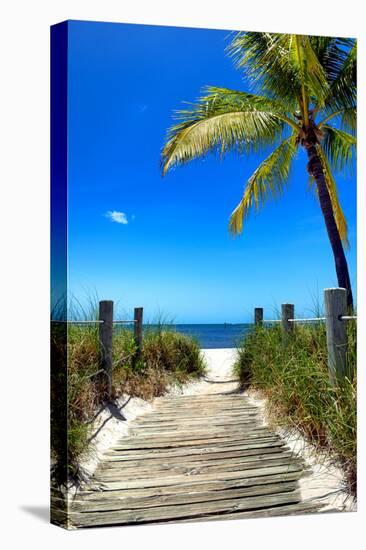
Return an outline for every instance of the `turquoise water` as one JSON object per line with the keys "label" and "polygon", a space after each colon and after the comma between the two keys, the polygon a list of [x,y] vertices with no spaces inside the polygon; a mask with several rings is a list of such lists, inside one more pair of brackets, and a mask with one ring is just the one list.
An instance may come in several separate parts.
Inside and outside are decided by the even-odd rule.
{"label": "turquoise water", "polygon": [[[200,347],[204,349],[231,348],[237,347],[253,325],[251,324],[166,324],[158,325],[152,324],[144,325],[144,331],[155,330],[158,328],[165,330],[178,332],[194,338],[198,341]],[[131,325],[117,326],[116,330],[133,330]]]}
{"label": "turquoise water", "polygon": [[201,348],[232,348],[237,346],[240,341],[250,329],[253,325],[249,324],[176,324],[172,329],[184,334],[194,337],[199,341]]}

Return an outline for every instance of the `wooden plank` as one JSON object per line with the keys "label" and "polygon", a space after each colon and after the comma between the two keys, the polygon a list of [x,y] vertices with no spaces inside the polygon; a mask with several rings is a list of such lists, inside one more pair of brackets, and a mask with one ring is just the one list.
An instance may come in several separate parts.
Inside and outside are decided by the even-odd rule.
{"label": "wooden plank", "polygon": [[[249,439],[257,438],[276,437],[280,437],[272,431],[262,427],[245,425],[245,426],[234,427],[230,426],[225,427],[217,429],[213,427],[206,428],[204,427],[198,431],[196,426],[188,429],[186,427],[182,428],[182,432],[189,432],[193,436],[203,431],[204,435],[214,435],[218,432],[224,431],[228,435],[232,433],[234,434],[238,432],[246,438]],[[134,439],[139,438],[145,437],[150,433],[147,430],[146,435],[143,430],[137,433],[137,435],[133,435]],[[167,437],[168,432],[158,432],[158,436],[159,435]],[[127,436],[127,437],[120,439],[119,442],[120,443],[130,438],[132,436]],[[174,431],[175,434],[180,433],[178,426]],[[144,433],[142,437],[139,436],[140,433]]]}
{"label": "wooden plank", "polygon": [[250,401],[247,396],[242,393],[234,394],[226,394],[214,393],[212,394],[183,395],[173,396],[165,396],[160,399],[160,403],[158,399],[157,402],[158,404],[163,403],[175,403],[177,402],[182,403],[186,401],[191,403],[200,402],[202,401],[206,403],[212,400],[218,400],[219,396],[221,400],[233,401],[238,400],[250,403]]}
{"label": "wooden plank", "polygon": [[264,495],[239,499],[231,499],[216,501],[210,501],[203,503],[191,503],[187,505],[167,506],[135,510],[125,510],[98,512],[76,512],[71,514],[71,520],[73,524],[87,526],[146,523],[171,519],[176,519],[199,517],[205,514],[227,512],[225,513],[253,510],[274,506],[299,503],[301,499],[299,491],[290,491],[292,492],[279,493],[272,495]]}
{"label": "wooden plank", "polygon": [[235,417],[246,419],[255,419],[262,420],[258,412],[245,411],[238,409],[232,411],[228,410],[216,411],[208,411],[202,407],[196,411],[189,410],[189,413],[180,413],[176,411],[159,412],[153,413],[148,417],[138,417],[133,422],[133,424],[138,424],[157,422],[169,422],[190,421],[194,421],[196,416],[196,421],[202,421],[225,420],[227,421],[232,418]]}
{"label": "wooden plank", "polygon": [[160,435],[163,438],[169,438],[170,432],[174,435],[178,436],[181,433],[187,432],[190,433],[192,438],[197,439],[196,434],[202,433],[215,435],[217,433],[223,433],[229,434],[237,432],[244,434],[254,434],[266,436],[269,435],[274,436],[276,435],[274,431],[263,429],[255,423],[251,422],[241,422],[237,424],[219,426],[207,425],[207,426],[199,424],[193,425],[171,426],[164,427],[166,431],[160,431],[161,427],[154,426],[146,428],[131,427],[128,435],[118,440],[121,443],[129,438],[140,439],[147,438],[152,434],[154,430],[157,432],[157,436],[151,435],[151,437],[156,437]]}
{"label": "wooden plank", "polygon": [[108,462],[111,458],[123,461],[145,459],[149,458],[151,459],[155,458],[159,459],[177,456],[182,457],[187,456],[198,455],[202,456],[206,454],[220,452],[243,451],[256,449],[260,453],[263,449],[276,447],[285,450],[289,450],[282,440],[254,439],[252,440],[245,440],[242,442],[228,442],[218,445],[214,443],[209,445],[200,445],[185,447],[174,447],[170,448],[166,447],[160,448],[138,449],[119,449],[106,451],[104,455],[104,460]]}
{"label": "wooden plank", "polygon": [[226,417],[205,417],[201,419],[196,419],[192,418],[183,419],[179,422],[176,418],[170,418],[161,422],[158,420],[147,423],[131,424],[130,429],[137,429],[144,426],[148,428],[151,427],[161,428],[168,427],[176,427],[177,430],[192,428],[196,429],[200,427],[214,428],[218,425],[227,426],[229,430],[230,428],[235,429],[238,424],[243,426],[248,425],[248,429],[252,428],[260,428],[264,426],[257,417],[230,416]]}
{"label": "wooden plank", "polygon": [[206,462],[208,463],[220,460],[229,460],[238,458],[240,459],[260,457],[264,456],[268,454],[272,455],[285,454],[291,454],[291,451],[283,451],[283,447],[265,447],[260,449],[254,449],[234,451],[226,451],[210,453],[205,453],[186,456],[185,454],[176,456],[169,456],[165,459],[161,456],[149,458],[145,456],[134,459],[129,459],[117,462],[106,460],[99,464],[98,469],[102,470],[112,468],[114,468],[126,470],[128,468],[138,468],[138,472],[142,466],[152,468],[156,465],[163,464],[168,461],[172,464],[183,464],[187,463],[192,464]]}
{"label": "wooden plank", "polygon": [[234,400],[223,399],[223,395],[215,394],[215,400],[210,401],[206,399],[194,401],[190,400],[185,401],[181,398],[177,401],[173,402],[155,403],[152,410],[145,414],[149,414],[156,411],[163,411],[176,410],[183,411],[196,410],[202,407],[209,410],[229,409],[232,407],[244,410],[253,411],[257,410],[256,406],[251,402],[245,402],[242,398]]}
{"label": "wooden plank", "polygon": [[[180,414],[175,411],[170,411],[165,413],[160,411],[152,414],[148,417],[148,422],[166,422],[173,421],[178,422],[179,420],[184,421],[194,420],[196,416],[196,420],[200,420],[207,421],[208,419],[227,420],[236,417],[246,419],[246,418],[251,419],[260,418],[257,412],[250,412],[237,409],[232,411],[228,410],[218,411],[208,411],[202,408],[196,411],[189,410],[189,413]],[[144,423],[145,418],[141,417],[136,419],[133,423],[136,424]]]}
{"label": "wooden plank", "polygon": [[189,414],[193,412],[202,414],[205,410],[209,414],[218,414],[228,412],[241,412],[244,414],[259,414],[258,408],[254,407],[250,407],[244,406],[240,404],[229,404],[217,406],[212,405],[212,406],[205,405],[204,403],[201,403],[191,407],[185,406],[184,407],[176,405],[168,408],[158,407],[154,408],[147,414],[141,415],[139,418],[145,417],[150,418],[151,414],[155,416],[159,414],[175,414],[179,417]]}
{"label": "wooden plank", "polygon": [[[262,455],[251,455],[253,456],[216,460],[210,460],[190,462],[167,461],[150,464],[140,463],[138,467],[140,476],[154,472],[154,475],[162,475],[168,471],[174,471],[179,473],[183,473],[193,469],[198,470],[204,468],[206,471],[219,469],[224,470],[226,465],[228,469],[244,465],[249,468],[258,465],[273,464],[273,461],[283,462],[294,459],[290,451],[288,454],[277,453]],[[95,474],[100,477],[113,473],[125,477],[136,474],[136,465],[122,468],[118,465],[109,463],[109,465],[104,465],[96,470]],[[302,464],[302,460],[297,458],[294,462]]]}
{"label": "wooden plank", "polygon": [[166,427],[162,428],[156,427],[142,428],[134,427],[130,428],[129,432],[130,436],[137,436],[141,438],[146,437],[162,435],[167,436],[170,434],[173,435],[182,434],[182,436],[191,435],[194,433],[195,436],[214,435],[220,436],[225,433],[246,433],[247,424],[237,423],[234,427],[229,425],[219,426],[203,426],[199,425],[195,426],[182,426],[180,430],[178,426],[174,427]]}
{"label": "wooden plank", "polygon": [[[204,421],[185,420],[180,423],[176,421],[143,423],[139,424],[131,424],[131,430],[142,428],[140,430],[149,429],[153,429],[166,430],[170,429],[174,430],[187,429],[198,429],[196,428],[207,429],[224,428],[228,430],[231,429],[235,429],[239,426],[243,427],[247,426],[247,422],[235,421],[234,424],[232,419],[207,419]],[[258,423],[255,427],[255,431],[265,431],[273,433],[273,429],[272,431]],[[249,431],[247,427],[244,430]]]}
{"label": "wooden plank", "polygon": [[247,478],[282,473],[287,473],[295,471],[301,471],[301,466],[297,464],[286,464],[277,466],[270,466],[262,468],[255,468],[247,470],[240,470],[232,472],[221,472],[193,475],[186,475],[182,474],[178,475],[167,476],[163,478],[141,480],[137,478],[132,480],[112,481],[90,484],[95,488],[115,490],[157,487],[185,484],[188,480],[196,483],[204,481],[217,480],[246,479]]}
{"label": "wooden plank", "polygon": [[156,422],[160,420],[166,422],[170,421],[177,422],[180,418],[182,421],[187,420],[198,420],[207,421],[208,418],[217,419],[233,419],[254,420],[259,419],[258,415],[248,415],[241,413],[232,413],[228,412],[224,414],[216,415],[217,414],[212,415],[206,414],[200,408],[200,412],[195,413],[195,412],[188,414],[180,416],[176,414],[152,414],[150,418],[151,420]]}
{"label": "wooden plank", "polygon": [[[137,434],[132,433],[130,436],[125,438],[125,440],[120,440],[119,444],[113,448],[124,448],[132,446],[136,444],[145,446],[148,444],[156,445],[157,447],[167,443],[171,446],[180,443],[186,445],[195,444],[198,442],[203,442],[203,443],[215,441],[219,444],[226,441],[233,441],[246,439],[246,434],[244,430],[238,430],[217,432],[213,430],[209,433],[203,432],[188,431],[184,433],[166,434],[150,434],[146,433],[140,435],[138,431]],[[278,435],[272,434],[274,435],[263,435],[258,438],[265,439],[280,439]]]}
{"label": "wooden plank", "polygon": [[107,451],[104,455],[104,461],[124,461],[132,459],[142,458],[142,459],[154,456],[161,458],[165,458],[171,456],[178,456],[201,455],[206,453],[230,451],[235,450],[242,450],[259,449],[273,447],[280,447],[287,450],[283,441],[264,442],[258,441],[252,442],[240,443],[236,445],[232,442],[226,445],[214,446],[199,446],[184,448],[186,447],[169,449],[152,449],[136,451],[136,450],[117,451]]}
{"label": "wooden plank", "polygon": [[240,410],[250,412],[258,412],[257,407],[251,404],[247,404],[240,401],[230,402],[224,402],[220,401],[217,403],[209,403],[209,405],[206,400],[204,402],[196,403],[190,403],[188,402],[184,404],[180,403],[170,405],[166,404],[155,406],[151,412],[163,411],[164,412],[176,411],[183,412],[181,411],[199,410],[203,405],[205,409],[214,411],[227,410]]}
{"label": "wooden plank", "polygon": [[167,413],[171,412],[172,413],[179,412],[179,414],[187,414],[193,411],[201,411],[203,407],[206,411],[214,412],[236,410],[244,412],[253,413],[259,412],[255,406],[251,405],[250,406],[239,402],[223,403],[219,403],[217,404],[213,403],[209,404],[202,402],[189,405],[190,404],[183,405],[175,404],[167,406],[156,406],[147,414]]}
{"label": "wooden plank", "polygon": [[[215,462],[207,465],[203,464],[193,466],[189,464],[183,465],[171,465],[167,464],[154,470],[155,479],[160,480],[166,477],[174,475],[180,475],[195,476],[212,472],[216,473],[221,472],[244,471],[263,468],[271,466],[281,466],[297,464],[300,466],[304,463],[298,459],[295,460],[291,455],[285,456],[280,454],[274,457],[263,458],[258,460],[246,461],[232,461],[219,464]],[[102,471],[96,471],[92,478],[96,482],[118,481],[129,480],[134,474],[130,471],[114,469],[107,470],[103,469]],[[139,480],[148,479],[152,479],[152,469],[139,470]]]}
{"label": "wooden plank", "polygon": [[[251,519],[269,517],[291,516],[308,514],[313,513],[319,513],[324,506],[324,504],[317,502],[300,503],[294,504],[289,504],[281,506],[271,507],[253,511],[246,512],[228,513],[201,515],[202,517],[185,520],[181,520],[185,523],[188,523],[200,521],[214,521],[240,519]],[[173,521],[165,522],[167,523],[173,523]]]}
{"label": "wooden plank", "polygon": [[[141,440],[121,442],[117,445],[113,447],[113,451],[142,450],[154,450],[158,451],[162,449],[170,448],[189,447],[205,447],[209,445],[230,445],[248,442],[244,435],[230,436],[218,439],[214,437],[207,438],[186,440],[182,441],[156,440],[149,442],[150,441]],[[268,437],[259,439],[257,440],[262,442],[271,441],[275,442],[280,441],[278,437],[274,436],[272,438]]]}
{"label": "wooden plank", "polygon": [[110,497],[107,499],[103,498],[91,500],[75,499],[72,504],[73,511],[78,512],[94,512],[110,510],[116,511],[117,510],[136,509],[185,504],[241,498],[251,496],[256,496],[288,492],[296,490],[297,484],[293,481],[280,483],[272,484],[258,485],[234,489],[226,489],[219,491],[207,491],[191,493],[160,495],[153,494],[151,497],[127,497],[113,498],[113,492],[109,493]]}
{"label": "wooden plank", "polygon": [[200,482],[191,482],[188,478],[186,484],[182,485],[177,485],[147,488],[112,490],[105,489],[97,491],[89,486],[84,488],[78,493],[78,498],[84,501],[105,499],[109,500],[116,499],[150,497],[162,495],[192,494],[198,492],[209,491],[213,492],[235,488],[251,487],[261,485],[283,483],[289,481],[296,481],[304,475],[300,469],[299,471],[246,478],[233,479],[229,480],[212,480]]}
{"label": "wooden plank", "polygon": [[183,422],[179,424],[177,423],[168,423],[159,425],[155,424],[139,425],[131,425],[129,429],[129,433],[136,432],[140,434],[156,431],[159,433],[170,432],[179,432],[177,433],[188,431],[200,432],[205,431],[217,432],[224,431],[229,432],[241,430],[242,431],[249,431],[248,426],[252,425],[250,429],[255,430],[261,427],[255,422],[248,422],[247,420],[241,421],[243,420],[235,421],[231,420],[231,422],[225,422],[221,425],[219,421],[202,423],[198,422]]}

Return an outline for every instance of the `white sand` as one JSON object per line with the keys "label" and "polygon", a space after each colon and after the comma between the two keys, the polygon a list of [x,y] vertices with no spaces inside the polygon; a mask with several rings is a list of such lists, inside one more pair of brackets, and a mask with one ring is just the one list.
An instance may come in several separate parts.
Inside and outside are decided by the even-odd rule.
{"label": "white sand", "polygon": [[200,381],[187,384],[181,388],[172,388],[169,393],[172,394],[192,395],[203,394],[212,394],[227,391],[237,390],[238,384],[232,372],[232,367],[235,356],[236,349],[204,349],[202,350],[207,366],[207,373],[204,379]]}
{"label": "white sand", "polygon": [[[343,491],[343,476],[341,470],[333,466],[326,458],[309,447],[301,436],[296,432],[289,433],[273,428],[286,442],[293,451],[303,457],[304,461],[311,467],[312,473],[300,481],[300,488],[303,500],[313,499],[320,500],[326,504],[326,508],[342,511],[356,511],[356,503],[345,495]],[[129,431],[129,421],[152,410],[161,398],[156,398],[150,403],[137,398],[131,398],[124,396],[118,400],[115,407],[103,410],[92,425],[91,433],[96,435],[93,439],[93,451],[91,456],[81,465],[90,476],[94,472],[103,453],[122,437],[127,435]],[[232,372],[232,368],[235,356],[236,349],[204,349],[202,351],[208,367],[206,378],[198,382],[189,383],[182,387],[171,387],[167,395],[184,395],[211,394],[234,391],[239,387]],[[247,395],[262,411],[263,425],[270,425],[265,410],[266,402],[251,390]]]}

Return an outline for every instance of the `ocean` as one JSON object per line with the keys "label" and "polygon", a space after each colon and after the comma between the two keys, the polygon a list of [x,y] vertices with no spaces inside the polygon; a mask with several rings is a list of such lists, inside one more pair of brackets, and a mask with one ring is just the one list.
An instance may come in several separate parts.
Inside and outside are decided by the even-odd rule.
{"label": "ocean", "polygon": [[214,348],[231,348],[236,347],[252,326],[251,324],[179,324],[173,325],[172,329],[197,339],[201,348],[205,349]]}
{"label": "ocean", "polygon": [[[196,339],[202,349],[234,348],[237,347],[253,325],[251,324],[233,324],[227,323],[225,324],[165,324],[159,325],[160,329],[177,332],[187,335]],[[144,325],[144,331],[154,330],[159,326],[153,323]],[[117,325],[115,330],[133,330],[131,325]]]}

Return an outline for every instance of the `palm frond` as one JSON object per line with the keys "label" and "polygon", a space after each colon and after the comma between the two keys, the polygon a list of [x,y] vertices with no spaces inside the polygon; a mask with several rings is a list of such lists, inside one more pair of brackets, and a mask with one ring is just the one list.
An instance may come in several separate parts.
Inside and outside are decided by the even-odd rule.
{"label": "palm frond", "polygon": [[282,112],[280,103],[265,97],[221,88],[208,87],[206,93],[190,109],[178,111],[175,115],[179,122],[168,131],[167,141],[162,152],[162,170],[164,174],[175,165],[179,165],[210,152],[217,151],[224,154],[232,149],[240,153],[260,150],[280,138],[286,123],[297,129],[297,124]]}
{"label": "palm frond", "polygon": [[344,109],[340,114],[340,123],[341,129],[350,133],[353,135],[356,135],[357,129],[357,111],[355,107],[348,109]]}
{"label": "palm frond", "polygon": [[317,150],[322,164],[326,182],[327,187],[330,197],[332,205],[333,213],[340,237],[345,247],[349,248],[348,233],[348,229],[346,220],[341,206],[339,201],[336,182],[335,181],[325,152],[321,145],[317,143]]}
{"label": "palm frond", "polygon": [[317,104],[323,104],[329,88],[325,72],[319,61],[308,36],[286,34],[250,32],[246,33],[238,33],[227,49],[234,58],[237,67],[244,69],[249,78],[259,86],[272,95],[279,97],[284,101],[289,109],[297,108],[302,94],[302,85],[306,88],[307,96]]}
{"label": "palm frond", "polygon": [[307,100],[322,108],[329,91],[329,86],[324,69],[319,61],[315,52],[312,47],[309,36],[299,35],[283,35],[289,44],[289,51],[293,64],[294,72],[297,76],[299,82],[299,86],[305,89]]}
{"label": "palm frond", "polygon": [[254,88],[263,90],[273,97],[280,97],[289,110],[298,109],[299,88],[293,74],[293,68],[288,62],[288,49],[284,48],[282,44],[282,35],[273,33],[245,32],[238,32],[227,48],[228,53],[234,60],[236,67],[243,70]]}
{"label": "palm frond", "polygon": [[242,199],[231,215],[229,225],[229,229],[234,234],[238,234],[242,232],[244,219],[248,216],[249,212],[252,208],[257,209],[270,198],[274,198],[281,195],[288,180],[291,163],[296,151],[296,135],[292,135],[281,143],[259,166],[247,182]]}
{"label": "palm frond", "polygon": [[348,110],[356,107],[357,95],[357,43],[354,39],[352,47],[345,52],[342,52],[338,61],[341,66],[340,67],[337,75],[331,83],[330,89],[326,99],[326,105],[328,110],[335,110],[344,109]]}
{"label": "palm frond", "polygon": [[324,137],[322,143],[324,151],[333,170],[338,171],[343,171],[346,169],[352,169],[353,164],[352,161],[355,156],[356,150],[356,145],[357,141],[356,137],[342,130],[327,125],[323,125]]}
{"label": "palm frond", "polygon": [[340,129],[352,135],[352,136],[356,136],[357,128],[357,112],[355,107],[348,109],[343,109],[331,111],[330,113],[326,114],[323,119],[317,122],[317,126],[321,129],[327,125],[328,127],[331,120],[332,120],[338,125]]}
{"label": "palm frond", "polygon": [[327,80],[330,85],[339,77],[343,69],[349,54],[349,52],[352,48],[354,44],[354,39],[339,37],[331,37],[311,36],[309,38],[313,49],[316,54],[318,59],[322,66]]}

